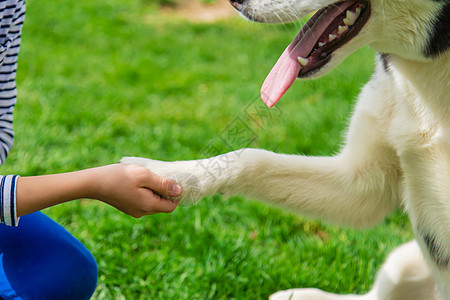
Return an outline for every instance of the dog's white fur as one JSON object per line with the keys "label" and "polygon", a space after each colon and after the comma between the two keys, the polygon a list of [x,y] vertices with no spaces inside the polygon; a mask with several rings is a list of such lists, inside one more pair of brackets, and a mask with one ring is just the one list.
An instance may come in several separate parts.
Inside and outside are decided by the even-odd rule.
{"label": "dog's white fur", "polygon": [[[416,300],[450,299],[450,167],[450,52],[446,51],[432,56],[423,54],[437,15],[447,2],[432,0],[371,0],[371,17],[358,35],[334,53],[332,61],[315,76],[322,75],[360,47],[369,45],[378,52],[389,54],[389,61],[380,59],[372,78],[360,94],[342,151],[334,157],[312,157],[278,154],[258,149],[243,149],[207,159],[194,161],[163,162],[139,158],[124,158],[122,162],[142,165],[159,174],[177,180],[183,187],[183,201],[193,201],[218,192],[228,195],[238,194],[282,205],[307,215],[333,222],[358,227],[370,226],[379,222],[396,207],[404,206],[409,215],[417,241],[403,245],[393,252],[379,273],[372,291],[362,296],[350,295],[340,296],[313,289],[299,289],[277,292],[270,299],[318,299]],[[335,0],[247,0],[239,5],[241,13],[254,20],[268,22],[287,22],[337,1]]]}

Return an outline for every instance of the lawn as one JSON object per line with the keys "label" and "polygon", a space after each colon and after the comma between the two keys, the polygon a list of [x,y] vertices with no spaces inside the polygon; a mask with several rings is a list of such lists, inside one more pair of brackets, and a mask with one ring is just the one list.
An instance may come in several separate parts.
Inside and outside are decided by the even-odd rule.
{"label": "lawn", "polygon": [[[266,25],[250,23],[237,17],[212,24],[194,24],[159,14],[153,2],[141,0],[115,0],[29,1],[18,73],[19,100],[15,112],[15,145],[7,161],[1,168],[2,174],[36,175],[70,171],[117,162],[122,156],[131,155],[166,160],[194,159],[249,146],[280,152],[313,155],[330,155],[338,151],[357,95],[372,74],[374,53],[365,47],[349,58],[329,75],[315,81],[297,82],[272,111],[257,121],[248,113],[261,105],[258,96],[261,84],[278,57],[299,29],[299,24],[283,25]],[[45,210],[47,214],[63,225],[92,251],[99,265],[99,282],[94,299],[264,299],[277,290],[295,287],[316,287],[338,293],[359,293],[369,290],[376,271],[393,248],[413,237],[406,216],[400,211],[393,213],[379,226],[361,231],[329,225],[316,220],[308,220],[291,212],[239,197],[224,199],[217,195],[202,200],[195,206],[178,208],[174,213],[134,219],[98,202],[90,200],[76,201]],[[222,133],[238,118],[248,131],[248,139],[230,142]]]}

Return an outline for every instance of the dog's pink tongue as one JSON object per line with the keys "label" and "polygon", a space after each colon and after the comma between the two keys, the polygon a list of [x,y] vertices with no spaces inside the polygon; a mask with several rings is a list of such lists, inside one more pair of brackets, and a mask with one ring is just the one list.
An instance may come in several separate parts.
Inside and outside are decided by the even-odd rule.
{"label": "dog's pink tongue", "polygon": [[280,57],[266,78],[261,89],[261,98],[268,107],[273,107],[275,104],[292,85],[302,68],[298,61],[297,57],[307,57],[315,45],[316,40],[313,38],[316,32],[312,30],[306,31],[302,30],[285,50]]}
{"label": "dog's pink tongue", "polygon": [[292,85],[296,78],[301,68],[301,66],[298,62],[297,58],[290,54],[290,47],[287,47],[282,54],[275,65],[270,72],[266,78],[262,86],[261,91],[261,97],[264,103],[269,107],[273,107],[275,104]]}

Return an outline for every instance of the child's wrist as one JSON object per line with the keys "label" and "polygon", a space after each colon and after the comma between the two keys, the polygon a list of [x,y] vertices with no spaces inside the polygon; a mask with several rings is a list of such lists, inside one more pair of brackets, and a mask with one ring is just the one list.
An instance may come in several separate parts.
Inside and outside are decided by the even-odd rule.
{"label": "child's wrist", "polygon": [[100,180],[102,176],[100,173],[100,168],[91,168],[93,169],[88,169],[81,171],[81,176],[80,181],[81,179],[82,194],[80,198],[87,198],[92,199],[101,200],[102,196],[101,195],[101,184]]}

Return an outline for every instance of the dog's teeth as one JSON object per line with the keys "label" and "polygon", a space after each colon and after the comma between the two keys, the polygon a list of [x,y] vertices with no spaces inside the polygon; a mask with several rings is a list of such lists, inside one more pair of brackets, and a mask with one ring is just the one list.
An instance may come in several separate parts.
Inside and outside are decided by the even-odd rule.
{"label": "dog's teeth", "polygon": [[329,37],[328,37],[330,42],[336,39],[336,35],[330,34],[329,33]]}
{"label": "dog's teeth", "polygon": [[361,12],[361,7],[357,7],[355,10],[355,12],[357,16],[358,18]]}
{"label": "dog's teeth", "polygon": [[348,26],[338,26],[338,34],[342,34],[348,30]]}
{"label": "dog's teeth", "polygon": [[322,47],[327,43],[320,42],[318,42],[318,47]]}
{"label": "dog's teeth", "polygon": [[297,59],[301,66],[302,65],[304,67],[308,64],[309,60],[308,58],[298,57]]}
{"label": "dog's teeth", "polygon": [[343,21],[345,25],[349,26],[353,25],[358,17],[358,15],[356,13],[349,10],[347,10],[346,13],[346,17]]}
{"label": "dog's teeth", "polygon": [[343,21],[345,25],[350,26],[354,24],[355,20],[350,20],[352,19],[345,18]]}

